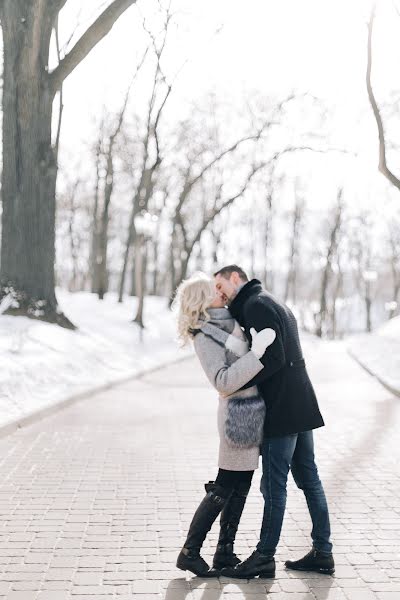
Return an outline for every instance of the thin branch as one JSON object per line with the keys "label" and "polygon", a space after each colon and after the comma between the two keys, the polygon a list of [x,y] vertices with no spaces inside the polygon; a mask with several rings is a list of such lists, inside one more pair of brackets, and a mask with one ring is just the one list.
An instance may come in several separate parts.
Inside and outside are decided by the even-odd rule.
{"label": "thin branch", "polygon": [[[64,44],[62,49],[62,53],[64,57],[67,52],[68,48],[78,29],[80,24],[81,15],[83,10],[82,6],[77,15],[75,25],[72,30],[69,37]],[[61,51],[60,49],[60,53],[61,55]]]}
{"label": "thin branch", "polygon": [[[203,232],[223,210],[235,202],[239,198],[243,196],[247,189],[251,181],[258,172],[266,166],[265,162],[253,167],[246,179],[241,189],[234,195],[224,201],[219,207],[215,207],[204,219],[202,224],[199,228],[194,238],[191,242],[189,248],[189,256],[191,253],[196,243],[200,241],[201,236]],[[178,213],[181,227],[182,230],[184,230],[180,212]]]}
{"label": "thin branch", "polygon": [[[190,244],[190,252],[192,251],[195,244],[199,241],[203,231],[223,210],[235,202],[239,198],[243,196],[247,189],[251,181],[258,172],[268,166],[272,169],[278,159],[288,153],[300,151],[308,151],[320,153],[324,153],[330,151],[338,151],[335,149],[322,150],[317,148],[313,148],[309,146],[289,146],[280,151],[276,152],[267,162],[263,162],[253,166],[242,187],[237,193],[223,202],[219,207],[215,207],[204,220],[195,237]],[[179,211],[176,216],[176,222],[179,222],[182,229],[184,229],[183,222]]]}
{"label": "thin branch", "polygon": [[207,172],[224,157],[229,154],[235,151],[239,146],[248,141],[260,139],[262,131],[261,130],[256,134],[251,136],[247,136],[239,140],[229,147],[222,151],[209,162],[203,168],[198,175],[189,180],[187,180],[180,196],[179,202],[176,209],[178,213],[183,205],[187,197],[197,182],[202,179]]}
{"label": "thin branch", "polygon": [[160,118],[163,110],[170,94],[172,90],[172,85],[168,85],[167,91],[163,100],[160,106],[155,120],[153,130],[154,128],[154,135],[156,146],[156,159],[155,163],[158,164],[160,163],[160,151],[158,133],[158,127]]}
{"label": "thin branch", "polygon": [[[161,67],[161,59],[166,46],[170,23],[172,18],[171,10],[171,0],[166,10],[165,22],[164,20],[163,31],[164,35],[160,46],[158,49],[156,38],[152,32],[146,27],[145,18],[143,21],[143,28],[150,37],[157,60],[157,64],[154,81],[152,99],[150,103],[150,109],[148,117],[148,132],[149,134],[150,121],[155,102],[156,93],[159,81],[157,76],[161,75],[162,81],[167,85],[167,90],[163,99],[158,109],[153,126],[153,131],[156,147],[156,158],[151,170],[153,171],[158,167],[161,162],[159,141],[158,134],[158,126],[163,110],[172,90],[172,84],[167,84],[167,79]],[[162,10],[161,2],[158,7]]]}
{"label": "thin branch", "polygon": [[366,79],[367,90],[369,99],[377,125],[379,142],[379,156],[378,169],[396,188],[400,190],[400,180],[391,171],[387,166],[386,153],[385,136],[383,122],[380,111],[373,90],[371,81],[372,61],[372,37],[375,14],[375,5],[372,10],[368,26],[368,43],[367,47],[368,55]]}
{"label": "thin branch", "polygon": [[58,66],[49,74],[50,83],[54,95],[62,83],[91,51],[109,32],[119,17],[131,6],[136,3],[136,0],[114,0],[111,5],[102,12],[96,20],[86,31],[76,43],[70,51],[62,60]]}

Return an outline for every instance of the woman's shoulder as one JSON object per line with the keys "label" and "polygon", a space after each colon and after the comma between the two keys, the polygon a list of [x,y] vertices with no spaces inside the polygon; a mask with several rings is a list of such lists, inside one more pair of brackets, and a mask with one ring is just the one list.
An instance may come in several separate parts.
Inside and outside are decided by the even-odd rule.
{"label": "woman's shoulder", "polygon": [[217,343],[211,336],[207,335],[200,329],[193,338],[193,342],[195,351],[199,354],[204,352],[209,353],[212,351],[214,355],[218,351],[224,352],[224,347]]}
{"label": "woman's shoulder", "polygon": [[193,335],[192,339],[195,349],[199,347],[203,346],[206,341],[206,337],[204,333],[199,329],[194,331],[192,334]]}

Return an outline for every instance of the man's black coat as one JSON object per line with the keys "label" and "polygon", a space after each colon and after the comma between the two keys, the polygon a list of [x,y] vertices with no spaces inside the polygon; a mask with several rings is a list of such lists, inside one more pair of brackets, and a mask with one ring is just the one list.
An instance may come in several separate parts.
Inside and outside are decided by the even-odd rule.
{"label": "man's black coat", "polygon": [[250,329],[254,328],[257,332],[267,327],[276,331],[276,339],[261,359],[265,368],[244,387],[256,384],[266,404],[267,410],[264,430],[265,436],[279,436],[311,430],[324,425],[315,393],[304,363],[299,337],[296,319],[288,307],[280,303],[270,294],[262,288],[260,281],[253,279],[245,284],[233,300],[229,308],[232,315],[244,329],[247,337],[251,340]]}

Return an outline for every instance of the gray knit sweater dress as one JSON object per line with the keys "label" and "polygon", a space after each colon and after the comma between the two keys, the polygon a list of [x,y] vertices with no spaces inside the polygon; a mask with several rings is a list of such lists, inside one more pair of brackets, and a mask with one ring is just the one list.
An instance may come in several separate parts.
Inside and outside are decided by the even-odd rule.
{"label": "gray knit sweater dress", "polygon": [[[227,405],[229,398],[234,397],[236,391],[251,380],[258,373],[263,369],[264,365],[249,348],[247,340],[241,328],[226,308],[211,308],[207,310],[211,318],[208,323],[217,326],[230,334],[228,347],[223,347],[201,331],[194,336],[194,348],[206,375],[210,382],[220,394],[218,409],[218,430],[220,440],[218,466],[223,469],[234,471],[250,471],[258,468],[260,450],[258,445],[250,448],[234,448],[228,442],[224,434],[224,428],[227,415]],[[241,397],[252,397],[258,390],[254,386],[240,392]]]}

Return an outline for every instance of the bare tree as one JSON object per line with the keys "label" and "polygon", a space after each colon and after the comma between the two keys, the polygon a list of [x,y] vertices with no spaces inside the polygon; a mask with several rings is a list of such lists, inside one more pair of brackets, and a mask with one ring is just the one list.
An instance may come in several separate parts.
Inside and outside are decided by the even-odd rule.
{"label": "bare tree", "polygon": [[367,66],[366,81],[368,96],[376,122],[378,131],[379,147],[379,156],[378,169],[394,187],[400,190],[400,180],[387,165],[387,143],[385,135],[385,130],[381,112],[373,90],[371,74],[372,72],[372,40],[374,24],[375,20],[376,8],[374,3],[371,13],[368,25],[367,58]]}
{"label": "bare tree", "polygon": [[93,205],[90,254],[89,262],[90,266],[91,290],[94,294],[98,289],[98,278],[97,257],[99,253],[100,224],[99,213],[101,186],[102,182],[101,171],[102,159],[104,155],[103,143],[104,135],[104,121],[103,119],[100,126],[99,135],[94,149],[95,159],[95,184]]}
{"label": "bare tree", "polygon": [[[175,267],[173,271],[176,280],[172,282],[172,289],[174,294],[176,288],[179,284],[187,275],[188,265],[194,249],[199,242],[203,233],[207,228],[222,211],[232,204],[238,199],[243,197],[254,177],[265,165],[262,163],[252,166],[241,187],[237,192],[229,197],[222,196],[222,186],[220,186],[220,193],[215,197],[213,205],[210,209],[205,209],[202,213],[199,224],[195,229],[193,233],[189,238],[188,225],[185,221],[182,210],[175,213],[173,229],[173,238],[177,242],[178,230],[181,236],[181,243],[176,245],[178,252],[174,254],[173,259]],[[177,264],[179,264],[179,273],[176,269]]]}
{"label": "bare tree", "polygon": [[332,223],[328,232],[328,242],[324,259],[324,264],[322,272],[319,303],[319,311],[316,317],[317,324],[315,333],[319,337],[323,336],[325,329],[328,307],[328,298],[327,293],[331,275],[332,273],[332,265],[337,248],[339,232],[342,223],[343,205],[342,199],[343,193],[343,189],[338,189],[337,200]]}
{"label": "bare tree", "polygon": [[284,301],[287,302],[290,298],[294,304],[296,304],[297,296],[297,279],[299,272],[299,263],[300,237],[303,217],[304,217],[305,202],[303,197],[299,188],[299,181],[296,179],[295,188],[295,203],[292,213],[292,217],[290,241],[289,262],[285,288]]}
{"label": "bare tree", "polygon": [[57,260],[56,277],[57,285],[75,291],[86,289],[90,279],[89,257],[91,224],[90,203],[91,198],[86,189],[81,174],[74,174],[79,170],[69,168],[61,172],[63,182],[57,197],[56,241],[57,245]]}
{"label": "bare tree", "polygon": [[335,340],[338,334],[337,311],[337,305],[341,295],[343,291],[343,285],[344,277],[341,263],[340,250],[340,241],[337,246],[336,255],[336,260],[333,266],[333,270],[335,275],[335,279],[332,288],[330,302],[331,333],[331,338]]}
{"label": "bare tree", "polygon": [[263,282],[265,287],[272,291],[274,290],[274,278],[272,269],[270,267],[270,254],[272,246],[273,238],[275,211],[275,205],[274,201],[278,182],[275,176],[276,163],[274,161],[270,166],[269,171],[267,187],[265,195],[265,203],[264,236],[264,273]]}
{"label": "bare tree", "polygon": [[351,232],[351,251],[352,261],[354,268],[355,283],[365,308],[365,329],[368,333],[372,331],[372,307],[376,292],[375,284],[378,274],[374,267],[375,260],[373,248],[373,222],[370,214],[363,212],[354,220],[354,225]]}
{"label": "bare tree", "polygon": [[76,202],[76,198],[81,182],[79,178],[74,183],[74,184],[69,195],[70,209],[70,215],[68,223],[68,227],[70,243],[70,248],[72,264],[72,276],[70,282],[69,289],[73,291],[77,289],[79,266],[78,268],[79,254],[79,245],[75,233]]}
{"label": "bare tree", "polygon": [[[250,182],[254,176],[265,164],[250,165],[250,171],[240,190],[228,198],[223,198],[224,181],[222,177],[214,187],[214,194],[211,206],[207,207],[208,201],[203,202],[199,225],[193,235],[189,238],[184,215],[184,211],[192,197],[192,195],[210,174],[217,173],[219,167],[224,159],[231,158],[240,147],[249,142],[258,142],[271,124],[271,121],[265,121],[255,133],[243,136],[225,149],[215,152],[213,157],[203,162],[203,157],[209,155],[212,151],[210,147],[213,143],[207,143],[199,148],[186,149],[187,159],[186,164],[179,174],[179,194],[173,210],[172,221],[172,232],[170,246],[171,292],[171,301],[176,288],[186,275],[189,261],[194,248],[201,238],[202,233],[220,212],[244,194]],[[187,138],[191,144],[190,133]]]}
{"label": "bare tree", "polygon": [[[146,242],[142,239],[136,240],[135,218],[141,212],[147,211],[156,185],[158,172],[162,164],[162,160],[159,136],[159,128],[162,115],[172,90],[172,84],[167,81],[161,65],[162,58],[167,42],[169,28],[172,17],[169,5],[165,11],[163,30],[160,42],[144,24],[144,26],[151,40],[151,45],[156,59],[154,73],[145,122],[145,132],[141,140],[142,150],[142,159],[138,183],[132,198],[130,215],[120,277],[119,290],[119,302],[122,302],[131,247],[134,246],[135,252],[142,259],[142,245]],[[145,269],[143,275],[133,277],[133,281],[146,281],[146,274]],[[142,272],[145,263],[137,264],[137,258],[135,258],[134,269],[139,268]],[[137,314],[135,318],[139,325],[143,326],[142,314]],[[139,302],[140,313],[142,313],[142,298]],[[144,292],[144,288],[141,284],[140,289]]]}
{"label": "bare tree", "polygon": [[9,312],[47,320],[68,327],[74,326],[59,310],[55,294],[55,196],[57,173],[57,156],[51,133],[53,101],[66,79],[91,51],[108,33],[116,21],[137,0],[114,0],[101,13],[62,59],[53,71],[49,72],[49,51],[52,32],[59,14],[67,0],[1,0],[0,5],[0,15],[3,34],[4,60],[2,197],[3,201],[0,286],[0,298],[11,293],[13,300],[13,305]]}
{"label": "bare tree", "polygon": [[[116,123],[109,136],[106,142],[102,144],[105,149],[105,153],[104,160],[105,164],[104,173],[104,184],[102,210],[101,215],[97,215],[97,220],[94,226],[94,234],[96,238],[94,245],[96,252],[94,261],[95,269],[93,274],[94,278],[94,289],[102,301],[108,288],[107,263],[108,233],[111,200],[114,189],[115,177],[115,146],[122,129],[132,87],[133,82],[136,76],[137,70],[126,93],[124,101],[120,111],[117,117]],[[95,208],[98,209],[98,186],[96,182]],[[102,145],[97,146],[100,149]],[[97,172],[98,178],[98,168],[96,168]]]}
{"label": "bare tree", "polygon": [[390,304],[390,308],[388,312],[389,318],[393,318],[399,312],[400,294],[400,222],[397,220],[392,220],[388,225],[388,246],[392,287],[392,296]]}

